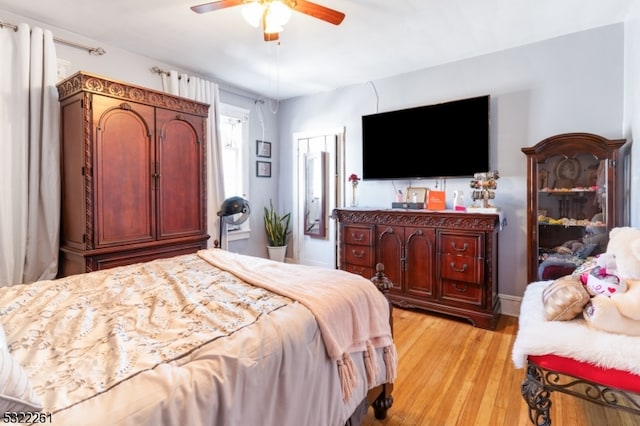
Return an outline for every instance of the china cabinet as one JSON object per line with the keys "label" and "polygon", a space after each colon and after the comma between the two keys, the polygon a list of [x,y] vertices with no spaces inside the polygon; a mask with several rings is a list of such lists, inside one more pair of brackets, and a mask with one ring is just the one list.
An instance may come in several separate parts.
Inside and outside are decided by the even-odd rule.
{"label": "china cabinet", "polygon": [[546,138],[532,147],[521,148],[527,159],[527,241],[528,282],[540,280],[540,264],[552,256],[574,257],[577,261],[606,250],[609,230],[622,223],[622,183],[620,158],[621,150],[625,143],[623,139],[611,140],[591,133],[564,133]]}

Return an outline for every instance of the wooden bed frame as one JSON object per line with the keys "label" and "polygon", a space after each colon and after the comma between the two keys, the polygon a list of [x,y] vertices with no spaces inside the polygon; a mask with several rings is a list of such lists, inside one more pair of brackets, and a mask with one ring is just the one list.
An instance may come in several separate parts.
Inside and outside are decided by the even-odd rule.
{"label": "wooden bed frame", "polygon": [[[584,375],[584,371],[589,369],[576,368],[574,372],[561,368],[555,369],[549,368],[554,364],[552,360],[548,366],[541,366],[536,358],[544,359],[549,356],[529,357],[527,361],[526,376],[521,387],[521,393],[529,408],[529,415],[531,422],[537,426],[551,426],[549,411],[551,406],[551,392],[556,391],[571,395],[593,403],[640,415],[640,393],[596,382],[582,377],[578,377],[574,374]],[[605,374],[626,373],[619,370],[601,369]]]}
{"label": "wooden bed frame", "polygon": [[[367,399],[367,407],[372,406],[374,410],[375,419],[385,419],[387,415],[387,411],[393,404],[393,399],[392,395],[393,387],[393,383],[386,383],[373,388],[368,392]],[[384,275],[384,267],[382,263],[378,263],[376,266],[376,274],[370,279],[382,293],[387,297],[388,290],[393,286],[392,282]],[[389,300],[389,321],[392,333],[393,333],[393,316],[392,318],[393,306]],[[357,425],[361,423],[353,423]]]}

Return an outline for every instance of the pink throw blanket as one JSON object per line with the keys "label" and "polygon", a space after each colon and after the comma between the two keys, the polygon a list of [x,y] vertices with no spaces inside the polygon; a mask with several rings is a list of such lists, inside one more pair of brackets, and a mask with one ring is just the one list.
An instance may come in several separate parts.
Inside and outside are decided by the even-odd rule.
{"label": "pink throw blanket", "polygon": [[393,342],[389,320],[389,305],[382,293],[368,280],[360,276],[344,271],[277,262],[265,259],[237,254],[218,249],[199,250],[199,256],[216,267],[227,271],[249,283],[300,302],[313,313],[318,323],[329,358],[337,362],[342,385],[343,397],[347,401],[358,379],[350,357],[351,352],[363,352],[369,383],[376,373],[375,356],[372,348],[384,348],[384,356],[387,382],[391,383],[395,380],[397,368],[397,354]]}

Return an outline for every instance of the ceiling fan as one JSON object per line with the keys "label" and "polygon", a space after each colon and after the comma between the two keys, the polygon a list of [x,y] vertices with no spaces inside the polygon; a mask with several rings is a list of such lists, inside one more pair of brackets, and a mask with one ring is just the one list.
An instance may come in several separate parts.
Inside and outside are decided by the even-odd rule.
{"label": "ceiling fan", "polygon": [[262,24],[265,41],[273,41],[278,40],[279,36],[278,34],[283,30],[282,25],[288,20],[291,10],[299,12],[316,18],[335,25],[339,25],[343,21],[345,14],[336,10],[305,0],[220,0],[190,7],[195,13],[205,13],[239,5],[244,5],[242,13],[246,20],[252,25],[256,27]]}

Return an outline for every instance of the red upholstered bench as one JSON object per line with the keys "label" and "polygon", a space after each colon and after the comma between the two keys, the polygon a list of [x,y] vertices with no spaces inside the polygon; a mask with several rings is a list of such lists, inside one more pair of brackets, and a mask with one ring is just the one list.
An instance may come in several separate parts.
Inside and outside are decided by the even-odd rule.
{"label": "red upholstered bench", "polygon": [[522,395],[529,407],[529,416],[533,424],[540,426],[551,425],[549,410],[551,406],[551,392],[556,391],[572,395],[600,405],[611,407],[640,415],[640,376],[626,371],[600,367],[593,364],[551,354],[538,356],[531,355],[527,356],[527,365],[526,376],[521,388]]}
{"label": "red upholstered bench", "polygon": [[559,392],[581,398],[600,405],[617,409],[640,416],[640,336],[632,336],[603,332],[590,327],[582,317],[566,321],[546,321],[542,297],[543,291],[551,281],[540,281],[528,285],[522,300],[519,319],[519,328],[512,350],[512,357],[515,367],[526,370],[520,391],[528,406],[531,422],[537,426],[551,425],[550,412],[552,392]]}

